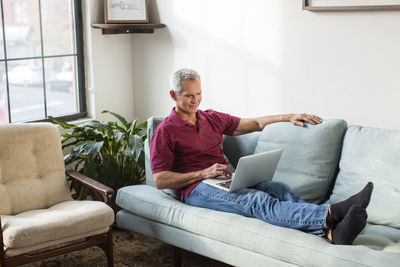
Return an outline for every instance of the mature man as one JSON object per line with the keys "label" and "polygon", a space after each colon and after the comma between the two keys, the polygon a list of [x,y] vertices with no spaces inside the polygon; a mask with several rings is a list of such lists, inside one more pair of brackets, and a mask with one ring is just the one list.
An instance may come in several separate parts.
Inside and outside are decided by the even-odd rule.
{"label": "mature man", "polygon": [[222,175],[228,177],[232,174],[226,163],[221,147],[223,134],[230,135],[239,135],[262,130],[266,125],[276,122],[291,121],[294,125],[302,127],[305,121],[313,125],[321,123],[321,119],[315,115],[303,114],[291,114],[266,116],[255,118],[240,118],[211,110],[198,110],[202,97],[200,77],[196,71],[188,69],[181,69],[172,74],[170,96],[175,102],[175,106],[168,117],[157,127],[152,138],[150,148],[152,173],[156,187],[160,189],[167,188],[175,189],[179,192],[181,201],[190,205],[239,214],[249,217],[253,217],[275,225],[297,229],[313,234],[325,237],[334,244],[351,244],[365,226],[367,217],[366,209],[369,203],[373,188],[373,184],[369,183],[357,194],[344,201],[330,205],[326,204],[319,205],[307,203],[292,193],[287,185],[277,182],[264,182],[251,188],[240,189],[234,192],[226,192],[201,182],[202,180]]}

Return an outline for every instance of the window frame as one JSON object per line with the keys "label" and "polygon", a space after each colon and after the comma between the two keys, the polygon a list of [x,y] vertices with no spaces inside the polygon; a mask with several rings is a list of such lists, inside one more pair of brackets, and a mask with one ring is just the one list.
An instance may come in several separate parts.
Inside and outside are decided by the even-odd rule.
{"label": "window frame", "polygon": [[[83,29],[82,8],[82,2],[79,0],[72,0],[71,4],[73,3],[75,18],[74,24],[75,28],[75,33],[74,40],[76,48],[76,56],[77,76],[77,90],[78,88],[77,101],[79,111],[72,114],[60,116],[53,116],[60,120],[67,121],[76,120],[84,117],[87,115],[86,94],[85,72],[84,59]],[[50,58],[68,56],[70,55],[55,55],[50,57],[44,56],[43,49],[43,39],[42,18],[41,5],[43,0],[37,0],[39,7],[40,36],[41,48],[41,55],[33,57],[23,57],[15,59],[7,59],[7,52],[4,22],[4,11],[3,0],[0,0],[1,8],[1,12],[0,16],[2,27],[0,34],[3,35],[4,55],[4,59],[0,59],[0,62],[4,62],[5,72],[5,78],[6,84],[5,84],[8,114],[8,123],[15,123],[11,121],[11,108],[9,91],[8,68],[8,63],[11,61],[31,59],[39,59],[42,61],[43,89],[44,106],[46,118],[35,120],[23,121],[26,122],[40,122],[49,121],[47,111],[47,98],[46,93],[47,91],[45,81],[45,75],[44,58]]]}

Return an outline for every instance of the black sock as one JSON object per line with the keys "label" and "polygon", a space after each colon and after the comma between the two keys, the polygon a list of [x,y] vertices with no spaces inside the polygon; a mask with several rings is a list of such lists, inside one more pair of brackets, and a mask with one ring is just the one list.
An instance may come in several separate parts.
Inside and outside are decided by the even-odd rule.
{"label": "black sock", "polygon": [[353,205],[358,205],[363,208],[366,209],[370,201],[371,195],[374,187],[372,182],[368,182],[368,184],[358,193],[352,196],[345,200],[331,205],[331,218],[332,218],[334,222],[338,222],[342,220],[346,215],[350,209]]}
{"label": "black sock", "polygon": [[358,205],[353,205],[349,210],[347,214],[332,230],[332,243],[340,245],[351,245],[354,240],[365,227],[367,218],[367,214],[365,209]]}

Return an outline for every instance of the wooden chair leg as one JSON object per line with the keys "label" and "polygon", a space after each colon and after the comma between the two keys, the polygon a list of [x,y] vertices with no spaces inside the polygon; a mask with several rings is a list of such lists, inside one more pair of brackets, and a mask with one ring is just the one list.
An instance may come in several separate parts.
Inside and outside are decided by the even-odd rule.
{"label": "wooden chair leg", "polygon": [[182,265],[182,250],[180,248],[176,247],[174,247],[174,255],[173,266],[176,267],[181,267]]}
{"label": "wooden chair leg", "polygon": [[113,242],[112,235],[112,231],[111,228],[108,234],[108,240],[107,244],[104,244],[100,245],[100,247],[105,253],[107,257],[108,266],[111,267],[113,267]]}

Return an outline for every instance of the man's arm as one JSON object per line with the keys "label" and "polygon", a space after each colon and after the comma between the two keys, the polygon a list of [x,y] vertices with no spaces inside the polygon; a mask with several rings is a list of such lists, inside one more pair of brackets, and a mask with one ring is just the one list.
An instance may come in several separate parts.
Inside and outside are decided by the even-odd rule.
{"label": "man's arm", "polygon": [[229,169],[227,165],[216,163],[210,167],[200,171],[187,173],[180,173],[169,171],[162,171],[157,173],[153,173],[153,177],[154,183],[157,189],[163,189],[165,188],[176,189],[176,190],[184,188],[196,182],[198,182],[204,179],[212,178],[223,175],[223,176],[230,177],[232,174],[231,170]]}
{"label": "man's arm", "polygon": [[292,114],[274,115],[266,116],[255,118],[242,118],[240,121],[238,126],[233,135],[240,135],[253,132],[255,131],[259,131],[263,130],[265,126],[272,123],[278,122],[291,121],[294,125],[303,127],[305,121],[313,125],[321,123],[322,121],[318,116],[302,113],[304,114]]}

